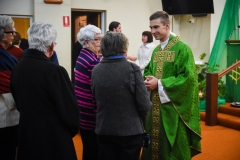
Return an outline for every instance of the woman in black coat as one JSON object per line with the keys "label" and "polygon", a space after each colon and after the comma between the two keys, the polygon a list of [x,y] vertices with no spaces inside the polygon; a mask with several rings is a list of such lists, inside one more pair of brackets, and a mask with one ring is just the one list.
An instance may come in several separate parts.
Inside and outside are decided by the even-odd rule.
{"label": "woman in black coat", "polygon": [[79,131],[79,113],[77,102],[72,84],[66,71],[64,68],[51,62],[49,58],[50,58],[53,52],[57,33],[55,29],[49,24],[41,22],[34,22],[28,31],[29,41],[29,49],[27,52],[25,57],[16,65],[12,71],[11,80],[11,87],[12,93],[17,105],[17,107],[20,112],[19,132],[18,155],[18,160],[75,160],[77,159],[74,146],[72,139]]}
{"label": "woman in black coat", "polygon": [[139,67],[135,64],[128,61],[127,62],[126,55],[128,44],[128,40],[121,32],[108,32],[103,38],[101,45],[101,52],[104,57],[100,63],[95,66],[92,72],[92,89],[97,105],[96,128],[95,130],[97,137],[99,148],[99,160],[138,160],[142,143],[142,136],[144,132],[143,125],[146,119],[149,110],[152,104],[145,86],[143,78]]}

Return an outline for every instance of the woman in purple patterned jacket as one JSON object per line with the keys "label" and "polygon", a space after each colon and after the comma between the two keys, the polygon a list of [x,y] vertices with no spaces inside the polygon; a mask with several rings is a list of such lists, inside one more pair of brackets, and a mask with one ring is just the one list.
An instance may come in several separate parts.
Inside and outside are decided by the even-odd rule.
{"label": "woman in purple patterned jacket", "polygon": [[75,69],[75,92],[77,97],[78,103],[80,110],[80,129],[83,145],[83,160],[97,160],[98,150],[96,135],[94,131],[96,126],[96,103],[94,98],[92,94],[91,85],[91,76],[92,70],[95,65],[99,63],[100,59],[99,57],[100,53],[100,48],[102,37],[101,30],[97,27],[90,24],[80,29],[79,33],[77,34],[77,38],[80,43],[83,47],[77,59]]}

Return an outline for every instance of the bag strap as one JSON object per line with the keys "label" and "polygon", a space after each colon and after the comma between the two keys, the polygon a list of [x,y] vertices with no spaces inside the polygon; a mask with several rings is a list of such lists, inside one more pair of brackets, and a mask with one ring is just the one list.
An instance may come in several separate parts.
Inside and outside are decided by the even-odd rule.
{"label": "bag strap", "polygon": [[[131,66],[132,67],[135,81],[134,85],[135,83],[134,90],[135,88],[134,95],[136,98],[135,92],[136,94],[136,78],[135,71],[136,71],[133,66],[132,62],[130,62]],[[142,119],[140,117],[140,119],[142,126],[143,131],[145,132],[144,128],[143,124],[144,126]],[[136,102],[135,103],[136,105]]]}

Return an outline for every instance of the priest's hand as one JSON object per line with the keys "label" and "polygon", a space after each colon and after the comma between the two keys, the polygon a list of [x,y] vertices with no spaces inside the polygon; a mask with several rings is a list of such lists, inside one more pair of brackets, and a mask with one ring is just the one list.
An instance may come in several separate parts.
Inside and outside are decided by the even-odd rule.
{"label": "priest's hand", "polygon": [[145,76],[146,80],[144,81],[146,86],[147,90],[154,90],[158,88],[158,79],[156,77],[152,76]]}

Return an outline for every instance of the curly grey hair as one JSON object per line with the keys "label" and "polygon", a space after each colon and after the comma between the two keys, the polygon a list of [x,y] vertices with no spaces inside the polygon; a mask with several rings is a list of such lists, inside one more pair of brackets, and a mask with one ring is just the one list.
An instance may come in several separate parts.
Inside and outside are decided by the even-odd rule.
{"label": "curly grey hair", "polygon": [[84,43],[84,40],[93,40],[95,35],[97,34],[101,34],[101,29],[93,25],[90,24],[86,26],[81,28],[78,33],[77,35],[77,39],[79,42],[83,47],[83,48],[87,48],[86,47]]}
{"label": "curly grey hair", "polygon": [[57,33],[56,29],[50,24],[49,23],[41,22],[36,22],[32,24],[28,30],[28,36],[29,48],[31,49],[35,49],[45,53],[46,52],[47,52],[52,43],[56,41]]}

